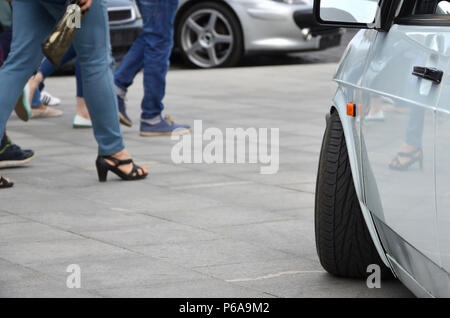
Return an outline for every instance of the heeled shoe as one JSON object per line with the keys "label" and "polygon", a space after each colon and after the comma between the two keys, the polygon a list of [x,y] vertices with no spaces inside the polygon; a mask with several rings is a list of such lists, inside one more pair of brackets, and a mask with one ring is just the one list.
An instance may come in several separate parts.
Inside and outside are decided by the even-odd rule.
{"label": "heeled shoe", "polygon": [[[123,180],[128,181],[132,181],[145,179],[148,175],[148,173],[145,173],[143,168],[135,164],[132,159],[124,160],[120,160],[116,158],[109,156],[105,156],[103,157],[99,156],[96,161],[96,165],[99,179],[100,182],[107,182],[107,175],[109,171],[113,172]],[[133,168],[129,174],[124,173],[124,172],[118,168],[123,165],[127,165],[128,164],[133,164]],[[109,164],[106,160],[113,161],[114,165]],[[139,169],[143,173],[139,175]]]}
{"label": "heeled shoe", "polygon": [[[396,157],[395,157],[389,165],[389,168],[393,170],[402,171],[406,171],[410,168],[416,163],[419,163],[420,170],[423,170],[423,153],[422,149],[416,149],[418,150],[407,153],[403,152],[398,153]],[[400,158],[401,158],[409,159],[403,163],[400,162]]]}
{"label": "heeled shoe", "polygon": [[13,182],[9,182],[9,181],[2,177],[0,177],[0,189],[11,188],[12,188],[14,184]]}

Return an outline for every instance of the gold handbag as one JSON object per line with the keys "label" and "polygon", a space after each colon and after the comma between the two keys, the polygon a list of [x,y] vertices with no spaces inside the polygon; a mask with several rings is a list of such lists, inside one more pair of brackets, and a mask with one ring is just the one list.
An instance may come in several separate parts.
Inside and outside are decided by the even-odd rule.
{"label": "gold handbag", "polygon": [[42,47],[43,53],[47,58],[55,67],[59,67],[63,58],[68,51],[75,37],[77,30],[81,27],[80,23],[83,15],[78,0],[69,0],[65,14],[63,16],[54,29],[49,37],[43,42]]}

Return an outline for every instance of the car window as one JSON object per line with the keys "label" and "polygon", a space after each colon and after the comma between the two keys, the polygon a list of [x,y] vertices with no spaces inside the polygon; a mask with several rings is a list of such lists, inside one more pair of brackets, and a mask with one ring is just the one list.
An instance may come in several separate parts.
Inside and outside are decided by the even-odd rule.
{"label": "car window", "polygon": [[395,21],[395,23],[402,24],[429,25],[450,26],[450,1],[434,0],[411,0],[409,1],[404,1],[402,8],[398,17]]}
{"label": "car window", "polygon": [[418,1],[416,7],[413,14],[432,15],[444,15],[449,13],[450,11],[450,2],[448,1],[434,0],[421,0],[423,1]]}

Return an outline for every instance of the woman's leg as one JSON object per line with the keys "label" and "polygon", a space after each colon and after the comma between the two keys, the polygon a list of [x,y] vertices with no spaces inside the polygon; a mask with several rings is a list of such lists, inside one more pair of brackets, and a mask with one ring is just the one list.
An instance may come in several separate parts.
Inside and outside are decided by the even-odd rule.
{"label": "woman's leg", "polygon": [[4,131],[8,119],[25,85],[32,74],[38,67],[43,57],[41,50],[41,43],[49,33],[52,27],[52,17],[40,6],[40,1],[32,0],[13,0],[13,20],[21,22],[13,24],[13,37],[10,54],[0,70],[0,83],[8,83],[8,85],[0,85],[0,100],[2,100],[0,107],[0,131]]}
{"label": "woman's leg", "polygon": [[[118,160],[131,159],[125,148],[117,110],[117,101],[113,81],[113,59],[111,53],[107,8],[105,0],[95,0],[83,19],[81,27],[77,32],[74,43],[83,78],[83,92],[92,120],[95,136],[99,146],[99,156],[103,157],[110,156]],[[138,168],[136,173],[136,168],[133,163],[120,165],[119,169],[126,174],[132,173],[133,177],[147,175],[148,171],[147,167]],[[58,18],[62,12],[61,5],[41,2],[54,17]],[[114,164],[113,160],[105,158],[99,158],[102,169],[106,169],[104,164]]]}
{"label": "woman's leg", "polygon": [[[43,78],[44,79],[53,74],[56,70],[56,69],[46,57],[43,62],[41,64],[39,72],[42,74]],[[75,49],[72,45],[69,50],[63,58],[60,67],[71,61],[76,58],[76,53]]]}
{"label": "woman's leg", "polygon": [[[38,1],[34,0],[13,0],[13,20],[21,22],[13,24],[13,35],[11,49],[7,59],[4,64],[0,69],[0,83],[4,83],[0,87],[0,100],[2,100],[0,107],[0,131],[5,131],[6,123],[26,83],[29,78],[37,68],[42,59],[41,44],[50,31],[52,26],[51,19],[48,14],[40,5]],[[0,182],[0,186],[4,186],[6,182]]]}
{"label": "woman's leg", "polygon": [[4,59],[4,55],[2,46],[0,44],[0,67],[2,66]]}
{"label": "woman's leg", "polygon": [[90,120],[90,116],[89,113],[84,97],[82,78],[81,72],[81,68],[77,60],[75,73],[76,73],[77,95],[77,107],[76,114],[84,119]]}
{"label": "woman's leg", "polygon": [[[83,89],[87,105],[93,122],[94,134],[99,146],[99,155],[104,156],[111,155],[119,152],[124,149],[124,145],[118,117],[117,104],[113,83],[112,68],[113,62],[111,54],[109,31],[109,25],[105,0],[95,0],[88,12],[84,15],[81,26],[77,31],[74,44],[83,77]],[[40,1],[40,2],[55,19],[59,18],[63,12],[64,6],[62,5]]]}
{"label": "woman's leg", "polygon": [[[51,75],[57,70],[49,60],[46,57],[42,62],[40,66],[39,70],[36,75],[32,76],[29,81],[30,89],[31,92],[34,92],[33,97],[32,106],[33,108],[42,107],[44,104],[41,97],[41,91],[43,91],[43,82],[47,77]],[[76,53],[74,48],[72,44],[69,50],[64,57],[62,61],[60,66],[62,66],[76,58]]]}
{"label": "woman's leg", "polygon": [[83,79],[81,71],[81,67],[78,61],[76,62],[75,71],[76,78],[77,92],[77,97],[82,98],[84,98],[83,85]]}
{"label": "woman's leg", "polygon": [[[32,88],[37,87],[42,91],[44,87],[39,87],[44,80],[49,76],[51,75],[57,70],[50,61],[46,58],[42,61],[39,70],[36,75],[31,78],[29,82],[32,87]],[[69,50],[64,57],[62,61],[60,66],[62,66],[76,58],[76,53],[74,48],[72,44]],[[37,100],[37,97],[33,97],[36,98]]]}
{"label": "woman's leg", "polygon": [[4,32],[0,34],[0,46],[1,46],[3,50],[3,55],[5,59],[7,55],[8,56],[10,49],[10,45],[12,36],[12,32],[11,29],[7,28],[9,29],[4,30]]}
{"label": "woman's leg", "polygon": [[114,88],[112,68],[113,68],[113,60],[111,54],[108,19],[106,5],[104,0],[98,0],[93,2],[92,6],[89,11],[84,17],[82,22],[82,26],[78,31],[74,43],[77,54],[82,76],[82,86],[84,97],[90,113],[93,125],[95,135],[99,145],[99,155],[105,156],[117,153],[124,149],[124,147],[117,109],[118,107]]}

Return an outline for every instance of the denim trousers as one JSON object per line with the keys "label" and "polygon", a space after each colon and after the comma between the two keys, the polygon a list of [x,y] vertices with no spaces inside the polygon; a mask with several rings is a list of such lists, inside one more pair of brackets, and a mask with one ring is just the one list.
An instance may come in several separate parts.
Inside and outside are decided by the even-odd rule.
{"label": "denim trousers", "polygon": [[[11,41],[5,40],[11,35],[5,31],[2,33],[0,33],[0,68],[3,64],[4,60],[6,57],[9,51],[9,42]],[[0,151],[5,146],[7,142],[7,139],[6,128],[1,135],[0,133],[1,138],[0,139]]]}
{"label": "denim trousers", "polygon": [[[107,11],[105,0],[95,0],[90,9],[84,16],[81,26],[75,37],[74,44],[83,77],[83,89],[86,101],[92,120],[95,136],[99,146],[99,155],[104,156],[110,155],[123,150],[124,146],[117,108],[118,108],[113,79],[113,62],[111,51]],[[43,58],[41,44],[50,33],[56,22],[64,13],[65,6],[40,0],[13,0],[13,36],[10,53],[2,68],[0,68],[0,98],[2,102],[0,106],[0,131],[4,130],[7,121],[24,87],[28,80],[38,68]]]}
{"label": "denim trousers", "polygon": [[124,91],[132,84],[136,75],[140,70],[144,69],[144,97],[142,103],[142,119],[146,119],[153,118],[161,114],[164,108],[163,99],[165,95],[166,83],[166,76],[169,68],[171,51],[173,47],[174,27],[175,14],[178,6],[178,0],[136,0],[137,4],[141,13],[143,20],[143,30],[115,72],[115,84]]}
{"label": "denim trousers", "polygon": [[[39,71],[42,73],[44,80],[55,72],[57,69],[46,57],[41,64]],[[80,66],[77,60],[75,67],[76,83],[77,91],[76,96],[80,98],[84,97],[82,86],[82,78]],[[32,103],[32,107],[38,107],[43,105],[41,98],[41,92],[44,86],[42,82],[42,84],[36,91],[33,97]],[[72,45],[69,50],[63,58],[60,67],[65,65],[66,63],[70,62],[76,58],[76,53],[75,49]]]}
{"label": "denim trousers", "polygon": [[[7,29],[0,33],[0,46],[2,50],[2,56],[4,60],[8,55],[10,50],[10,46],[12,35],[12,31],[11,29]],[[4,61],[3,59],[2,62]]]}

